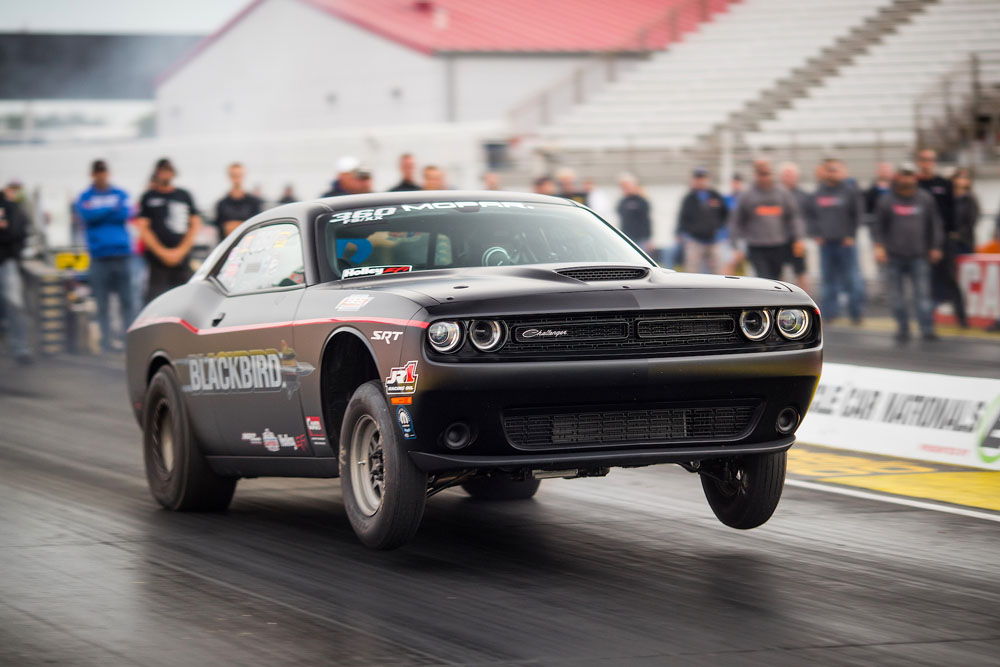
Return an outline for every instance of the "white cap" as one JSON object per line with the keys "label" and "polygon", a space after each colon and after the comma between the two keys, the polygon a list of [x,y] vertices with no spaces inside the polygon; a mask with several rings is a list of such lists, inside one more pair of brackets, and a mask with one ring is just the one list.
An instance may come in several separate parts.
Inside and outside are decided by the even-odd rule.
{"label": "white cap", "polygon": [[344,156],[337,161],[337,173],[343,173],[352,172],[358,169],[362,165],[359,159],[353,156]]}

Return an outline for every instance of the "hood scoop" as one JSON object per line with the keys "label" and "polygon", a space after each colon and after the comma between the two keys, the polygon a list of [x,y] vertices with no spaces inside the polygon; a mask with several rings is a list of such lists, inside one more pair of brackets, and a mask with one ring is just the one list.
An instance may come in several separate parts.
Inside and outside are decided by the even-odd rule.
{"label": "hood scoop", "polygon": [[555,273],[584,282],[636,280],[646,277],[650,271],[646,268],[632,267],[585,267],[559,270]]}

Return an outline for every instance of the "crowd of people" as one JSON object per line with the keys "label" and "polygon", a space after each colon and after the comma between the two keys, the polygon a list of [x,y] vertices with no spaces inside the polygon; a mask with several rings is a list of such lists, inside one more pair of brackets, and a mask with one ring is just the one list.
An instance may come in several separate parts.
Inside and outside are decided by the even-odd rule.
{"label": "crowd of people", "polygon": [[[897,340],[910,339],[909,312],[904,285],[909,282],[915,317],[924,340],[936,339],[932,315],[935,303],[950,302],[960,326],[967,326],[965,310],[955,276],[955,256],[974,251],[974,228],[981,214],[969,170],[959,168],[949,180],[939,175],[933,150],[920,150],[916,164],[879,165],[871,185],[863,191],[841,160],[829,157],[816,165],[814,191],[806,192],[800,186],[800,168],[789,162],[775,170],[769,160],[754,160],[749,185],[739,173],[732,176],[728,195],[713,188],[708,169],[694,169],[677,218],[678,253],[674,262],[690,272],[741,273],[749,268],[760,277],[779,279],[789,270],[802,288],[808,290],[805,240],[811,238],[819,248],[820,301],[826,319],[840,317],[842,296],[851,322],[861,323],[865,308],[865,288],[859,266],[857,236],[862,225],[870,227],[876,260],[884,266],[890,305],[898,324]],[[91,185],[78,196],[73,207],[77,222],[83,230],[90,256],[88,279],[95,303],[103,350],[121,349],[123,333],[111,330],[110,295],[117,295],[122,323],[132,322],[142,304],[191,278],[191,254],[204,221],[191,193],[175,185],[176,169],[168,158],[156,161],[147,189],[134,205],[130,195],[112,183],[109,165],[102,159],[91,163]],[[28,228],[25,197],[13,184],[0,193],[0,313],[14,357],[27,364],[31,359],[24,318],[24,297],[18,262]],[[246,190],[244,165],[231,163],[226,170],[231,187],[217,203],[209,223],[216,227],[220,241],[266,207],[260,194]],[[620,175],[621,195],[616,207],[619,228],[641,248],[654,254],[651,205],[634,175]],[[597,194],[592,181],[580,181],[570,168],[534,180],[533,191],[593,206]],[[415,157],[407,152],[398,158],[399,180],[389,191],[447,190],[447,177],[441,167],[426,164],[418,173]],[[336,175],[323,197],[373,192],[372,171],[357,158],[346,156],[337,161]],[[483,189],[501,189],[497,173],[483,174]],[[286,186],[277,204],[298,201],[292,186]]]}

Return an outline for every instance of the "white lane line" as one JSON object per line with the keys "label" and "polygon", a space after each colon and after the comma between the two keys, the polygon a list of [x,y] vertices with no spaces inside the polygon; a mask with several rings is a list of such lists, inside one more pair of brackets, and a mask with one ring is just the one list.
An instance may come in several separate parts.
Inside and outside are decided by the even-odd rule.
{"label": "white lane line", "polygon": [[885,495],[836,486],[793,479],[786,479],[785,484],[791,486],[830,493],[912,507],[922,509],[977,518],[996,522],[1000,522],[1000,514],[994,514],[986,512],[915,500],[895,496]]}

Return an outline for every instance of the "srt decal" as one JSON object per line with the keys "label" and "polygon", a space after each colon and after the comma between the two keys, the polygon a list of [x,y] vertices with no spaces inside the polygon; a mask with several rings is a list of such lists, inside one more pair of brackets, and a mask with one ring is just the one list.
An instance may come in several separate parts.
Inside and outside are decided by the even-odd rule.
{"label": "srt decal", "polygon": [[405,407],[397,407],[397,420],[402,433],[405,439],[413,439],[416,437],[411,415]]}
{"label": "srt decal", "polygon": [[383,341],[388,344],[396,341],[402,335],[403,331],[374,331],[371,340],[376,341]]}
{"label": "srt decal", "polygon": [[319,435],[323,435],[323,429],[321,421],[319,417],[311,416],[307,416],[305,420],[306,422],[307,429],[310,433]]}
{"label": "srt decal", "polygon": [[408,272],[413,268],[410,264],[403,266],[373,266],[350,268],[345,268],[342,273],[342,278],[369,277],[387,274],[401,273]]}
{"label": "srt decal", "polygon": [[373,297],[366,294],[353,294],[342,299],[334,309],[338,311],[358,311],[372,301]]}
{"label": "srt decal", "polygon": [[389,377],[386,378],[385,383],[386,392],[389,396],[409,394],[415,393],[417,385],[418,375],[416,372],[418,361],[408,361],[405,366],[401,367],[392,368]]}
{"label": "srt decal", "polygon": [[194,394],[210,394],[268,392],[286,391],[289,400],[301,385],[300,378],[311,374],[315,369],[310,363],[296,361],[295,351],[282,340],[282,349],[226,351],[201,355],[190,355],[182,362],[188,366],[189,382],[182,390]]}

